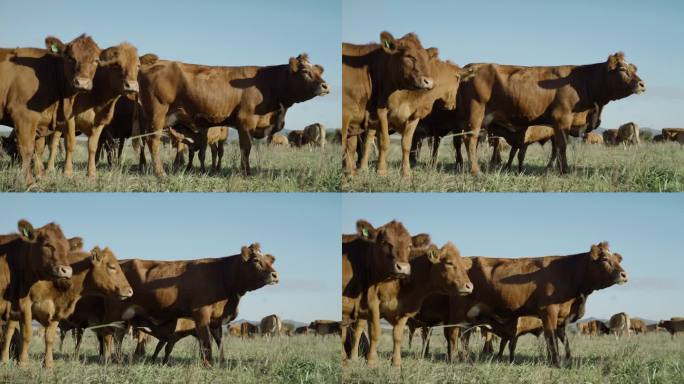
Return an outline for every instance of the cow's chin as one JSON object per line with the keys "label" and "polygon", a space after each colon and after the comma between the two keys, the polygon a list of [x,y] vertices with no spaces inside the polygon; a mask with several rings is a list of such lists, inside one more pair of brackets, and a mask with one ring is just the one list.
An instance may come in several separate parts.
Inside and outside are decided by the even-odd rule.
{"label": "cow's chin", "polygon": [[135,101],[137,96],[137,93],[135,92],[126,92],[122,95],[125,97],[129,100],[131,101]]}
{"label": "cow's chin", "polygon": [[624,284],[628,282],[628,279],[620,278],[618,278],[614,280],[614,284],[619,285],[620,285]]}

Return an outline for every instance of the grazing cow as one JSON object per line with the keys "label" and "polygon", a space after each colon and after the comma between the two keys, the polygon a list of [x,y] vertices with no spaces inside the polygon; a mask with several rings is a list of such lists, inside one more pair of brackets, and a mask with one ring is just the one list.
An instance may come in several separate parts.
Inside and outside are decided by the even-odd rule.
{"label": "grazing cow", "polygon": [[618,135],[617,139],[618,143],[622,143],[624,145],[640,145],[639,131],[639,127],[635,122],[630,122],[620,126],[618,129]]}
{"label": "grazing cow", "polygon": [[[395,90],[428,90],[433,88],[433,82],[430,71],[429,61],[438,55],[437,49],[424,49],[416,34],[408,34],[397,40],[389,32],[384,31],[380,35],[380,44],[371,44],[359,45],[342,43],[343,111],[341,134],[342,149],[345,159],[345,173],[353,173],[354,163],[352,158],[353,150],[347,150],[347,136],[359,135],[368,114],[378,118],[380,145],[380,151],[378,161],[378,174],[383,175],[387,173],[385,157],[390,145],[389,133],[388,106],[389,97]],[[357,132],[350,132],[350,128],[357,128]]]}
{"label": "grazing cow", "polygon": [[594,336],[607,335],[610,333],[610,329],[603,321],[597,320],[592,320],[588,322],[587,323],[588,333],[590,336]]}
{"label": "grazing cow", "polygon": [[225,143],[228,139],[229,132],[229,128],[224,126],[211,127],[205,130],[197,131],[183,124],[179,124],[169,129],[173,145],[177,149],[176,158],[173,164],[180,166],[183,161],[183,153],[188,151],[188,159],[186,171],[191,171],[195,152],[197,152],[200,163],[200,171],[205,173],[205,159],[207,146],[211,149],[212,163],[212,171],[219,172],[223,156]]}
{"label": "grazing cow", "polygon": [[[59,322],[69,317],[74,310],[76,304],[82,296],[102,295],[115,297],[121,299],[130,298],[133,292],[122,272],[115,256],[108,248],[102,249],[96,247],[89,253],[78,251],[70,251],[67,257],[73,272],[71,278],[65,281],[39,281],[32,284],[25,304],[31,307],[32,317],[46,328],[44,365],[47,369],[53,367],[53,345],[55,337],[55,332]],[[10,312],[10,318],[6,330],[3,346],[3,356],[8,355],[12,336],[21,316],[18,312]],[[30,338],[23,337],[19,362],[22,366],[28,362],[28,351],[30,343]]]}
{"label": "grazing cow", "polygon": [[670,141],[677,142],[680,144],[684,144],[684,128],[663,128],[661,132],[664,141]]}
{"label": "grazing cow", "polygon": [[287,137],[281,134],[277,134],[269,136],[269,139],[268,144],[273,145],[280,145],[287,146],[289,145],[289,141]]}
{"label": "grazing cow", "polygon": [[262,67],[251,66],[243,67],[216,67],[161,60],[141,70],[140,74],[142,103],[148,132],[158,133],[147,138],[153,160],[155,174],[160,177],[165,174],[159,152],[160,134],[164,127],[181,122],[198,129],[205,129],[211,126],[226,125],[237,128],[241,153],[241,168],[247,174],[251,174],[249,159],[253,137],[260,138],[267,137],[277,124],[261,125],[262,119],[270,114],[271,120],[277,120],[275,112],[288,108],[297,103],[330,93],[329,85],[322,78],[323,70],[321,66],[311,64],[306,53],[290,59],[288,64]]}
{"label": "grazing cow", "polygon": [[[420,234],[412,237],[402,224],[394,220],[380,227],[375,228],[365,220],[358,220],[356,224],[357,234],[342,235],[342,319],[341,330],[342,344],[344,345],[347,334],[347,327],[358,318],[360,311],[368,311],[367,316],[370,320],[371,352],[376,350],[381,331],[380,326],[380,305],[379,288],[382,283],[390,280],[409,277],[411,272],[409,261],[411,249],[425,247],[430,244],[430,237],[426,234]],[[377,353],[371,353],[368,357],[369,364],[374,364],[377,360]],[[347,356],[343,349],[342,354],[343,362],[346,362]]]}
{"label": "grazing cow", "polygon": [[477,159],[477,138],[480,128],[495,123],[517,130],[533,125],[548,125],[554,127],[556,150],[558,156],[559,171],[564,174],[567,170],[566,145],[565,132],[571,130],[573,125],[577,125],[578,116],[584,114],[584,120],[588,116],[587,112],[597,105],[601,108],[610,101],[621,99],[645,91],[645,84],[638,76],[636,67],[625,60],[624,56],[621,52],[609,56],[606,62],[581,66],[528,67],[492,64],[470,64],[464,68],[473,68],[477,72],[473,80],[460,85],[461,92],[458,97],[458,132],[473,131],[466,141],[472,174],[479,174],[479,165]]}
{"label": "grazing cow", "polygon": [[328,335],[335,334],[339,335],[341,330],[340,327],[341,323],[339,321],[325,320],[315,320],[309,324],[308,328],[314,331],[316,335]]}
{"label": "grazing cow", "polygon": [[[17,131],[17,150],[21,159],[21,173],[26,184],[33,184],[33,178],[30,166],[35,144],[36,137],[44,137],[47,130],[55,130],[57,121],[63,121],[72,117],[71,108],[75,97],[82,92],[86,92],[92,89],[101,50],[89,36],[82,35],[65,44],[55,37],[50,36],[45,39],[46,49],[28,48],[0,49],[0,110],[0,124],[14,127]],[[72,149],[75,144],[75,132],[71,132],[67,137],[67,147]],[[42,162],[36,160],[34,164],[37,175],[42,174]],[[65,167],[65,174],[70,175],[73,169]]]}
{"label": "grazing cow", "polygon": [[646,331],[646,327],[645,323],[641,320],[639,319],[633,318],[631,319],[630,320],[630,330],[631,330],[636,334],[645,333]]}
{"label": "grazing cow", "polygon": [[653,135],[652,141],[655,143],[661,143],[665,141],[666,140],[663,134],[658,134],[654,136]]}
{"label": "grazing cow", "polygon": [[[516,153],[518,153],[518,171],[522,172],[524,160],[527,148],[530,144],[537,143],[543,146],[548,141],[553,139],[554,135],[554,131],[552,127],[541,125],[534,125],[522,130],[512,131],[504,126],[494,123],[488,126],[487,130],[488,134],[495,136],[502,137],[511,145],[511,149],[508,161],[506,165],[506,169],[510,169]],[[493,152],[491,163],[494,165],[498,164],[496,160],[501,158],[498,147]]]}
{"label": "grazing cow", "polygon": [[289,132],[287,139],[290,145],[296,147],[300,147],[305,144],[304,143],[304,131],[302,130],[294,130]]}
{"label": "grazing cow", "polygon": [[[87,93],[79,93],[74,99],[72,107],[72,116],[66,120],[66,126],[63,133],[80,131],[88,137],[88,156],[87,177],[96,177],[96,153],[100,136],[105,126],[112,121],[117,100],[123,95],[132,99],[138,93],[139,87],[137,78],[140,65],[136,48],[128,43],[123,43],[119,45],[101,51],[99,64],[92,82],[92,90]],[[56,154],[60,136],[56,134],[51,137],[49,166],[54,164],[54,158]],[[74,146],[66,145],[65,168],[72,168],[71,162],[73,157]],[[42,159],[42,150],[36,152]]]}
{"label": "grazing cow", "polygon": [[273,314],[262,318],[259,326],[261,335],[264,336],[280,336],[282,331],[282,321],[277,315]]}
{"label": "grazing cow", "polygon": [[308,334],[310,330],[308,326],[300,326],[302,327],[297,327],[295,330],[295,334],[297,335],[304,334]]}
{"label": "grazing cow", "polygon": [[228,329],[228,334],[232,337],[237,337],[241,336],[241,325],[239,324],[231,324]]}
{"label": "grazing cow", "polygon": [[669,320],[663,320],[658,323],[658,327],[660,327],[666,330],[671,334],[671,338],[674,339],[675,334],[678,332],[684,332],[684,318],[672,318]]}
{"label": "grazing cow", "polygon": [[[379,308],[382,316],[393,325],[393,338],[394,344],[392,362],[393,366],[401,366],[401,344],[405,325],[409,318],[419,312],[425,298],[432,294],[438,294],[458,296],[469,295],[473,290],[473,286],[467,275],[458,250],[452,243],[448,243],[440,249],[434,246],[414,250],[410,259],[411,275],[404,281],[392,280],[378,284]],[[355,338],[352,346],[351,359],[357,358],[358,340],[365,326],[368,313],[362,309],[359,313],[354,329]],[[372,335],[369,356],[377,356],[377,343],[373,343]]]}
{"label": "grazing cow", "polygon": [[324,125],[319,123],[315,123],[305,127],[303,130],[303,144],[309,144],[323,148],[325,147],[326,141],[326,131]]}
{"label": "grazing cow", "polygon": [[600,144],[598,145],[604,144],[604,141],[603,136],[597,133],[592,132],[588,132],[584,135],[583,139],[584,143],[589,144]]}
{"label": "grazing cow", "polygon": [[629,335],[630,325],[630,317],[626,313],[622,312],[614,315],[610,318],[609,322],[609,326],[610,330],[616,337],[620,337],[624,335]]}
{"label": "grazing cow", "polygon": [[[465,72],[458,66],[448,61],[442,61],[436,58],[429,61],[429,67],[434,79],[434,87],[428,91],[420,90],[396,90],[388,96],[386,116],[390,131],[401,134],[402,159],[401,172],[404,177],[410,177],[411,154],[414,133],[420,120],[427,116],[434,108],[452,110],[456,107],[456,99],[459,85],[462,76]],[[374,142],[378,121],[374,121],[367,118],[366,136],[364,143],[363,155],[360,161],[360,169],[366,169],[370,152],[370,147]],[[381,144],[378,161],[378,168],[382,167],[379,160],[384,159]],[[352,138],[350,146],[354,146],[355,138]]]}
{"label": "grazing cow", "polygon": [[[627,274],[620,265],[622,258],[619,254],[611,252],[606,241],[592,246],[588,252],[565,256],[551,256],[532,258],[509,259],[503,258],[471,257],[464,259],[469,278],[478,289],[470,296],[466,298],[468,305],[459,305],[458,298],[453,298],[457,305],[450,305],[449,324],[458,324],[461,318],[475,323],[505,320],[521,316],[536,316],[542,319],[547,346],[552,363],[556,366],[560,365],[556,340],[558,324],[562,316],[564,304],[571,300],[578,300],[582,294],[585,298],[594,291],[627,282]],[[459,328],[454,326],[450,331],[449,340],[450,350],[457,351]]]}
{"label": "grazing cow", "polygon": [[577,329],[579,333],[585,335],[589,335],[589,328],[588,323],[584,322],[586,323],[581,323],[577,324]]}
{"label": "grazing cow", "polygon": [[618,134],[618,130],[616,129],[606,129],[602,134],[605,146],[606,145],[615,145],[619,144]]}
{"label": "grazing cow", "polygon": [[[242,247],[240,254],[221,258],[199,259],[188,261],[154,261],[134,259],[121,261],[121,268],[136,293],[132,298],[109,310],[116,312],[113,320],[133,320],[135,325],[143,325],[147,322],[161,323],[183,317],[192,318],[196,324],[196,330],[199,336],[202,360],[205,365],[211,365],[210,331],[214,322],[222,323],[226,317],[230,320],[236,316],[240,297],[248,292],[279,281],[278,274],[273,267],[275,259],[272,255],[262,253],[259,243]],[[106,349],[105,360],[110,352],[112,334],[105,335]]]}
{"label": "grazing cow", "polygon": [[252,337],[258,334],[259,332],[259,326],[252,324],[248,322],[244,322],[240,324],[241,328],[241,334],[242,338],[247,337]]}

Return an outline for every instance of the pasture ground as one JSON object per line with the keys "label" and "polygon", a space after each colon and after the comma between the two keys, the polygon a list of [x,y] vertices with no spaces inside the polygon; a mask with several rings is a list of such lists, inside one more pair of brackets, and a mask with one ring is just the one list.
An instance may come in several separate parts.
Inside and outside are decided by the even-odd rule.
{"label": "pasture ground", "polygon": [[[182,340],[176,345],[167,366],[147,360],[131,363],[131,356],[135,347],[131,338],[126,338],[123,349],[125,355],[122,363],[99,364],[97,340],[92,332],[86,332],[81,349],[81,357],[73,358],[74,343],[69,335],[64,344],[64,354],[55,352],[55,368],[49,372],[41,367],[43,344],[42,338],[34,337],[31,342],[30,353],[31,362],[28,368],[20,369],[12,362],[0,365],[0,382],[5,383],[184,383],[200,383],[204,382],[219,383],[338,383],[340,379],[339,349],[340,345],[339,337],[328,336],[300,335],[292,337],[282,337],[271,340],[259,337],[246,339],[228,337],[224,339],[226,364],[205,369],[199,362],[197,342],[191,336]],[[154,350],[156,338],[146,347],[148,359]],[[216,356],[216,346],[212,345]]]}
{"label": "pasture ground", "polygon": [[[208,149],[206,163],[208,172],[203,174],[199,169],[199,161],[195,155],[194,168],[186,173],[184,167],[173,173],[172,166],[175,150],[169,146],[162,146],[162,158],[168,175],[162,179],[156,178],[151,171],[149,151],[146,151],[148,167],[141,173],[138,166],[138,154],[133,149],[129,139],[125,145],[122,164],[110,167],[103,156],[98,166],[96,179],[86,178],[87,153],[86,142],[79,140],[76,148],[73,177],[68,178],[63,175],[63,156],[58,157],[55,171],[47,173],[32,186],[28,190],[38,192],[92,192],[96,191],[109,192],[223,192],[231,191],[246,192],[318,192],[339,191],[341,176],[340,145],[328,142],[324,150],[307,146],[301,148],[279,147],[272,147],[260,142],[253,144],[250,160],[253,176],[245,176],[240,171],[240,154],[237,142],[226,143],[222,167],[219,173],[211,172],[211,155]],[[0,155],[0,191],[23,192],[26,188],[21,181],[17,164],[11,164],[11,159],[5,155]]]}
{"label": "pasture ground", "polygon": [[[680,335],[672,341],[668,333],[634,335],[617,340],[612,336],[591,337],[575,334],[569,335],[573,357],[571,362],[564,362],[563,368],[552,368],[546,362],[546,351],[543,336],[538,339],[531,335],[522,336],[518,341],[515,362],[509,365],[506,351],[502,362],[490,355],[480,357],[477,352],[481,351],[482,343],[479,337],[471,337],[470,362],[457,362],[452,364],[446,363],[446,347],[442,331],[436,329],[431,339],[430,357],[419,360],[420,336],[414,337],[413,349],[408,350],[408,337],[404,337],[402,368],[390,367],[392,344],[390,331],[384,332],[379,345],[379,363],[377,368],[369,369],[363,360],[352,362],[341,371],[344,383],[497,383],[617,383],[621,384],[636,383],[684,383],[684,338]],[[498,352],[498,341],[493,346]],[[561,346],[562,355],[565,349]]]}
{"label": "pasture ground", "polygon": [[[390,192],[394,191],[423,192],[566,192],[574,191],[599,192],[625,191],[674,192],[684,191],[684,148],[676,143],[644,143],[638,147],[606,147],[602,145],[588,145],[577,141],[569,143],[567,152],[570,169],[569,174],[561,176],[555,168],[547,170],[546,165],[550,156],[551,146],[548,142],[544,147],[534,144],[528,147],[523,174],[517,173],[517,158],[513,164],[513,170],[505,171],[499,167],[490,169],[489,164],[492,151],[487,145],[480,145],[478,157],[482,172],[478,178],[470,175],[470,167],[464,145],[463,151],[465,170],[454,171],[455,155],[451,137],[442,140],[436,166],[428,165],[431,150],[426,141],[421,152],[418,165],[412,169],[412,179],[404,180],[400,174],[401,149],[397,141],[393,140],[388,158],[388,177],[378,177],[375,172],[375,163],[368,164],[370,170],[343,181],[341,190],[353,192]],[[508,158],[508,150],[501,153],[504,163]]]}

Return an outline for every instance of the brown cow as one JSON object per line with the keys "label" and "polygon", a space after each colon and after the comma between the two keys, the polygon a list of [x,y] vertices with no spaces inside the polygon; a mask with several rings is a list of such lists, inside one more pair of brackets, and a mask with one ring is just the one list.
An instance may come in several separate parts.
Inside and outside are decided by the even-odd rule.
{"label": "brown cow", "polygon": [[[117,100],[123,95],[131,98],[138,94],[139,88],[137,79],[140,66],[137,49],[128,43],[124,43],[106,49],[101,52],[99,64],[92,83],[92,88],[90,92],[76,95],[72,107],[72,116],[66,120],[66,126],[62,134],[79,131],[88,136],[88,156],[87,177],[96,177],[96,152],[102,130],[112,121]],[[53,166],[59,142],[60,135],[56,133],[51,137],[50,156],[48,163],[48,169]],[[65,168],[72,168],[71,164],[75,146],[66,145]],[[42,160],[42,145],[39,145],[36,152]]]}
{"label": "brown cow", "polygon": [[[183,317],[193,318],[200,341],[202,359],[205,365],[210,365],[212,358],[209,338],[211,329],[216,322],[223,323],[227,315],[230,321],[236,316],[239,298],[247,292],[278,282],[278,274],[273,268],[274,257],[269,254],[263,254],[258,243],[242,247],[240,254],[221,258],[199,259],[188,261],[152,261],[135,259],[121,261],[121,267],[136,294],[119,305],[108,304],[104,308],[113,314],[108,314],[106,322],[114,320],[133,321],[135,325],[144,325],[148,322],[159,323],[173,320]],[[105,361],[111,351],[112,335],[110,331],[105,337]],[[201,287],[198,291],[198,282],[202,282]]]}
{"label": "brown cow", "polygon": [[[428,91],[420,90],[396,90],[388,96],[386,111],[387,120],[391,130],[401,134],[402,159],[401,172],[404,177],[410,177],[410,154],[412,146],[414,132],[420,120],[427,116],[435,108],[453,110],[456,106],[456,99],[460,81],[464,71],[458,66],[448,61],[443,61],[436,58],[429,61],[429,67],[434,79],[434,87]],[[368,121],[367,133],[364,143],[363,157],[360,161],[360,169],[366,169],[370,152],[370,146],[374,143],[375,133],[378,123]],[[380,170],[380,158],[382,154],[382,144],[379,153],[378,167]],[[354,138],[351,145],[354,146]]]}
{"label": "brown cow", "polygon": [[[111,296],[123,299],[131,297],[133,292],[122,272],[115,256],[108,248],[102,249],[96,247],[89,253],[77,251],[68,253],[67,259],[73,271],[71,278],[67,281],[38,281],[32,285],[26,302],[32,309],[32,317],[46,328],[44,367],[53,368],[53,344],[58,323],[72,314],[76,303],[82,296],[103,295]],[[3,344],[3,356],[8,355],[12,336],[21,316],[18,312],[11,312]],[[31,340],[24,337],[19,360],[20,365],[28,364],[28,351]]]}
{"label": "brown cow", "polygon": [[669,320],[662,320],[658,323],[658,327],[662,328],[666,330],[671,334],[671,338],[673,339],[677,332],[684,332],[684,318],[676,318],[674,317]]}
{"label": "brown cow", "polygon": [[[347,336],[347,327],[358,318],[360,311],[367,311],[370,319],[371,350],[376,351],[380,333],[380,303],[379,290],[380,284],[389,280],[408,277],[411,273],[409,259],[411,248],[427,247],[430,243],[430,237],[426,234],[420,234],[412,237],[401,223],[394,220],[378,228],[374,228],[371,224],[364,220],[358,220],[356,224],[357,234],[342,235],[342,315],[341,334],[343,347]],[[377,360],[377,353],[371,353],[368,358],[369,364],[374,364]],[[342,349],[343,362],[346,362],[347,356]]]}
{"label": "brown cow", "polygon": [[660,131],[664,142],[665,141],[670,141],[677,142],[684,145],[684,128],[664,128]]}
{"label": "brown cow", "polygon": [[308,328],[314,331],[316,335],[326,335],[335,334],[339,335],[341,331],[340,324],[341,326],[341,322],[337,321],[329,320],[315,320],[309,324]]}
{"label": "brown cow", "polygon": [[[527,315],[540,317],[544,325],[544,332],[551,361],[556,366],[560,365],[555,337],[563,304],[582,295],[586,297],[595,290],[607,288],[615,284],[621,284],[627,282],[627,274],[620,265],[622,258],[619,254],[611,252],[606,241],[592,246],[589,252],[566,256],[552,256],[518,259],[471,257],[464,259],[470,279],[478,289],[466,299],[470,305],[451,305],[449,325],[459,323],[461,319],[466,319],[470,322],[499,321]],[[459,327],[450,330],[449,343],[458,346]],[[450,346],[451,350],[459,350]]]}
{"label": "brown cow", "polygon": [[252,137],[261,138],[268,136],[276,123],[265,126],[260,125],[263,117],[269,114],[275,119],[274,112],[289,108],[295,103],[304,102],[316,96],[323,96],[330,92],[329,85],[322,79],[323,67],[310,63],[306,53],[290,59],[288,64],[262,67],[216,67],[161,60],[140,70],[141,98],[148,132],[159,133],[148,137],[148,143],[153,160],[155,174],[160,177],[165,174],[159,153],[160,133],[165,126],[173,125],[179,121],[199,129],[205,129],[211,126],[224,125],[235,127],[238,131],[241,154],[241,167],[246,174],[251,174],[249,163]]}
{"label": "brown cow", "polygon": [[[527,148],[531,144],[538,143],[542,146],[548,141],[553,139],[554,135],[554,131],[552,127],[541,125],[534,125],[521,130],[512,131],[505,127],[495,123],[491,123],[487,128],[488,134],[499,137],[503,137],[511,146],[511,150],[509,153],[509,158],[505,168],[510,169],[517,151],[518,155],[518,171],[522,173],[524,160]],[[501,158],[498,149],[494,149],[491,162],[493,166],[497,164],[496,160]],[[458,146],[460,152],[460,143]]]}
{"label": "brown cow", "polygon": [[603,321],[597,320],[592,320],[586,323],[588,329],[588,333],[590,336],[594,336],[607,335],[610,333],[610,330]]}
{"label": "brown cow", "polygon": [[289,145],[289,141],[287,137],[281,134],[277,134],[269,136],[269,139],[268,144],[271,145],[280,145],[287,146]]}
{"label": "brown cow", "polygon": [[620,126],[618,129],[618,142],[626,146],[627,144],[632,145],[640,145],[640,138],[639,127],[635,122],[630,122]]}
{"label": "brown cow", "polygon": [[302,130],[293,130],[288,133],[287,139],[290,145],[296,147],[300,147],[304,145],[304,131]]}
{"label": "brown cow", "polygon": [[[379,308],[382,316],[393,325],[393,336],[394,344],[392,362],[393,366],[401,366],[401,344],[405,325],[408,319],[418,313],[425,298],[432,294],[440,294],[457,296],[468,295],[473,291],[473,286],[468,277],[462,264],[459,251],[452,243],[448,243],[440,249],[432,246],[427,250],[423,248],[412,252],[411,265],[411,276],[405,281],[392,280],[378,284]],[[357,359],[358,341],[365,326],[368,313],[362,310],[359,314],[354,329],[355,338],[350,358]],[[377,343],[371,343],[369,356],[377,355]]]}
{"label": "brown cow", "polygon": [[630,319],[630,329],[636,334],[645,333],[646,331],[646,327],[645,323],[641,320],[639,319],[634,318]]}
{"label": "brown cow", "polygon": [[577,115],[594,108],[597,103],[601,108],[610,101],[624,98],[635,93],[642,93],[645,89],[645,83],[636,75],[637,68],[626,61],[622,53],[617,53],[609,56],[606,62],[581,66],[528,67],[492,64],[470,64],[464,68],[473,68],[477,73],[473,80],[460,85],[462,91],[459,95],[458,105],[460,132],[473,131],[467,140],[468,154],[473,174],[479,174],[479,165],[477,159],[477,134],[482,126],[486,127],[493,122],[515,130],[534,125],[544,124],[554,127],[556,149],[559,161],[559,169],[561,173],[567,172],[566,141],[565,132],[577,123]]}
{"label": "brown cow", "polygon": [[241,336],[241,325],[239,324],[231,324],[228,329],[228,334],[233,337],[237,337]]}
{"label": "brown cow", "polygon": [[607,145],[615,145],[619,144],[618,135],[618,130],[616,129],[607,129],[602,133],[604,144]]}
{"label": "brown cow", "polygon": [[156,361],[161,349],[165,347],[165,354],[162,360],[162,364],[167,364],[175,344],[182,339],[188,336],[197,336],[195,323],[193,320],[186,318],[179,318],[160,325],[148,327],[151,335],[158,339],[158,343],[152,356],[152,361]]}
{"label": "brown cow", "polygon": [[324,148],[326,143],[326,131],[324,125],[319,123],[315,123],[305,127],[303,130],[303,144],[308,144]]}
{"label": "brown cow", "polygon": [[[0,124],[14,127],[17,131],[17,147],[21,160],[21,173],[26,184],[33,184],[33,178],[30,166],[35,144],[36,136],[43,137],[48,129],[54,130],[58,120],[65,120],[71,117],[71,107],[77,93],[91,91],[101,50],[89,36],[82,35],[65,44],[55,37],[50,36],[45,39],[46,49],[26,48],[0,49],[0,102]],[[67,147],[75,146],[75,132],[67,137]],[[37,174],[42,173],[42,162],[36,161],[34,165]],[[64,167],[67,175],[72,173],[72,169]]]}
{"label": "brown cow", "polygon": [[603,136],[597,133],[592,132],[588,132],[584,135],[583,139],[584,143],[589,144],[598,144],[600,145],[604,143],[604,141]]}
{"label": "brown cow", "polygon": [[282,330],[282,321],[278,315],[272,314],[261,319],[259,329],[260,327],[260,332],[262,336],[281,336]]}
{"label": "brown cow", "polygon": [[188,159],[186,171],[191,171],[195,152],[197,152],[200,163],[200,171],[205,173],[205,159],[207,146],[211,149],[212,163],[212,169],[216,172],[220,171],[224,150],[224,146],[228,138],[229,132],[229,128],[224,126],[219,126],[211,127],[205,130],[197,131],[183,124],[179,124],[170,128],[169,132],[173,145],[177,151],[174,165],[180,166],[183,161],[183,153],[188,151]]}
{"label": "brown cow", "polygon": [[241,334],[242,338],[247,337],[252,337],[258,334],[259,332],[259,326],[257,325],[252,324],[248,322],[245,322],[241,323]]}
{"label": "brown cow", "polygon": [[630,319],[629,315],[624,312],[620,312],[612,316],[609,320],[609,325],[610,330],[617,338],[627,334],[628,337],[630,330]]}
{"label": "brown cow", "polygon": [[347,137],[360,132],[350,132],[351,127],[362,128],[368,111],[373,117],[377,116],[380,133],[380,150],[378,162],[378,174],[383,175],[387,173],[385,156],[389,148],[388,98],[394,91],[403,89],[428,90],[433,87],[429,64],[430,59],[437,56],[437,49],[424,49],[416,34],[408,34],[397,40],[388,32],[384,31],[380,35],[380,44],[371,44],[359,45],[342,43],[343,111],[341,134],[342,149],[345,159],[345,173],[353,173],[354,165],[352,158],[353,150],[347,150]]}
{"label": "brown cow", "polygon": [[654,136],[653,135],[652,142],[657,143],[661,143],[665,141],[665,138],[663,134],[658,134]]}
{"label": "brown cow", "polygon": [[309,333],[310,330],[308,326],[300,326],[302,327],[297,327],[295,330],[295,334],[297,335],[302,334],[304,335]]}

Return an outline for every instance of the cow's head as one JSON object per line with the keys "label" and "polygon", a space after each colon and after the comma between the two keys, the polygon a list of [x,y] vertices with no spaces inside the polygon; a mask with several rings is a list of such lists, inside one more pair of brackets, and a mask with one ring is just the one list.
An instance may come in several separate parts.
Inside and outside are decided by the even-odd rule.
{"label": "cow's head", "polygon": [[429,63],[432,58],[436,58],[438,54],[437,48],[424,49],[421,43],[416,35],[412,33],[406,35],[399,39],[395,39],[389,32],[383,31],[380,35],[380,41],[383,51],[389,56],[388,69],[391,76],[399,80],[401,88],[408,89],[432,89],[434,84],[431,75]]}
{"label": "cow's head", "polygon": [[122,94],[129,96],[136,95],[139,91],[139,85],[137,80],[140,67],[137,50],[135,47],[127,43],[122,44],[112,47],[106,49],[101,52],[99,66],[104,69],[103,73],[107,76],[108,83],[111,88],[118,91]]}
{"label": "cow's head", "polygon": [[64,64],[64,72],[66,80],[75,90],[84,91],[91,91],[93,84],[93,79],[95,75],[99,61],[100,49],[90,36],[83,34],[66,44],[62,43],[57,37],[50,36],[45,39],[46,48],[50,54],[61,57]]}
{"label": "cow's head", "polygon": [[88,286],[92,289],[93,293],[111,297],[116,297],[123,300],[132,297],[133,291],[122,270],[117,259],[113,253],[109,248],[102,249],[98,247],[94,247],[90,253],[89,261],[92,265],[87,282],[83,284]]}
{"label": "cow's head", "polygon": [[425,254],[428,260],[432,263],[432,267],[430,271],[430,282],[444,294],[453,296],[470,294],[473,290],[473,285],[469,278],[458,249],[450,242],[449,242],[440,249],[433,245],[429,246],[426,251],[420,252]]}
{"label": "cow's head", "polygon": [[324,70],[323,66],[311,64],[307,54],[303,53],[295,58],[291,57],[289,61],[288,91],[294,96],[295,100],[300,101],[308,100],[316,96],[324,96],[330,92],[330,88],[328,84],[322,77]]}
{"label": "cow's head", "polygon": [[436,59],[431,61],[431,66],[435,81],[434,89],[438,92],[439,97],[438,100],[440,103],[442,108],[448,110],[453,110],[456,108],[457,96],[459,86],[463,77],[469,75],[468,71],[463,69],[449,61],[443,62]]}
{"label": "cow's head", "polygon": [[26,250],[28,254],[23,256],[28,256],[31,270],[36,272],[41,277],[47,280],[53,280],[62,278],[69,279],[72,275],[72,268],[69,266],[68,255],[70,248],[69,244],[58,224],[52,223],[47,224],[41,228],[35,229],[27,220],[20,220],[18,224],[19,239],[26,245],[22,249]]}
{"label": "cow's head", "polygon": [[607,242],[600,242],[602,243],[592,245],[589,254],[588,270],[587,272],[586,283],[590,284],[590,289],[599,289],[606,288],[615,284],[622,284],[627,282],[628,276],[621,266],[622,257],[620,254],[611,252]]}
{"label": "cow's head", "polygon": [[619,52],[609,56],[606,64],[607,68],[607,85],[608,91],[613,98],[617,99],[626,97],[632,94],[638,94],[645,91],[645,83],[637,74],[637,67],[631,64],[626,61],[622,52]]}
{"label": "cow's head", "polygon": [[374,228],[370,223],[364,220],[358,220],[356,224],[357,230],[357,234],[360,239],[369,243],[372,268],[382,276],[403,278],[410,276],[410,268],[409,259],[412,247],[427,247],[430,243],[430,236],[426,234],[421,234],[411,237],[409,233],[401,223],[394,220],[378,228]]}
{"label": "cow's head", "polygon": [[269,254],[262,253],[259,243],[254,243],[249,246],[243,246],[241,249],[241,261],[238,274],[248,288],[248,290],[254,290],[262,287],[266,285],[275,284],[279,283],[279,275],[273,267],[275,261],[275,257]]}

